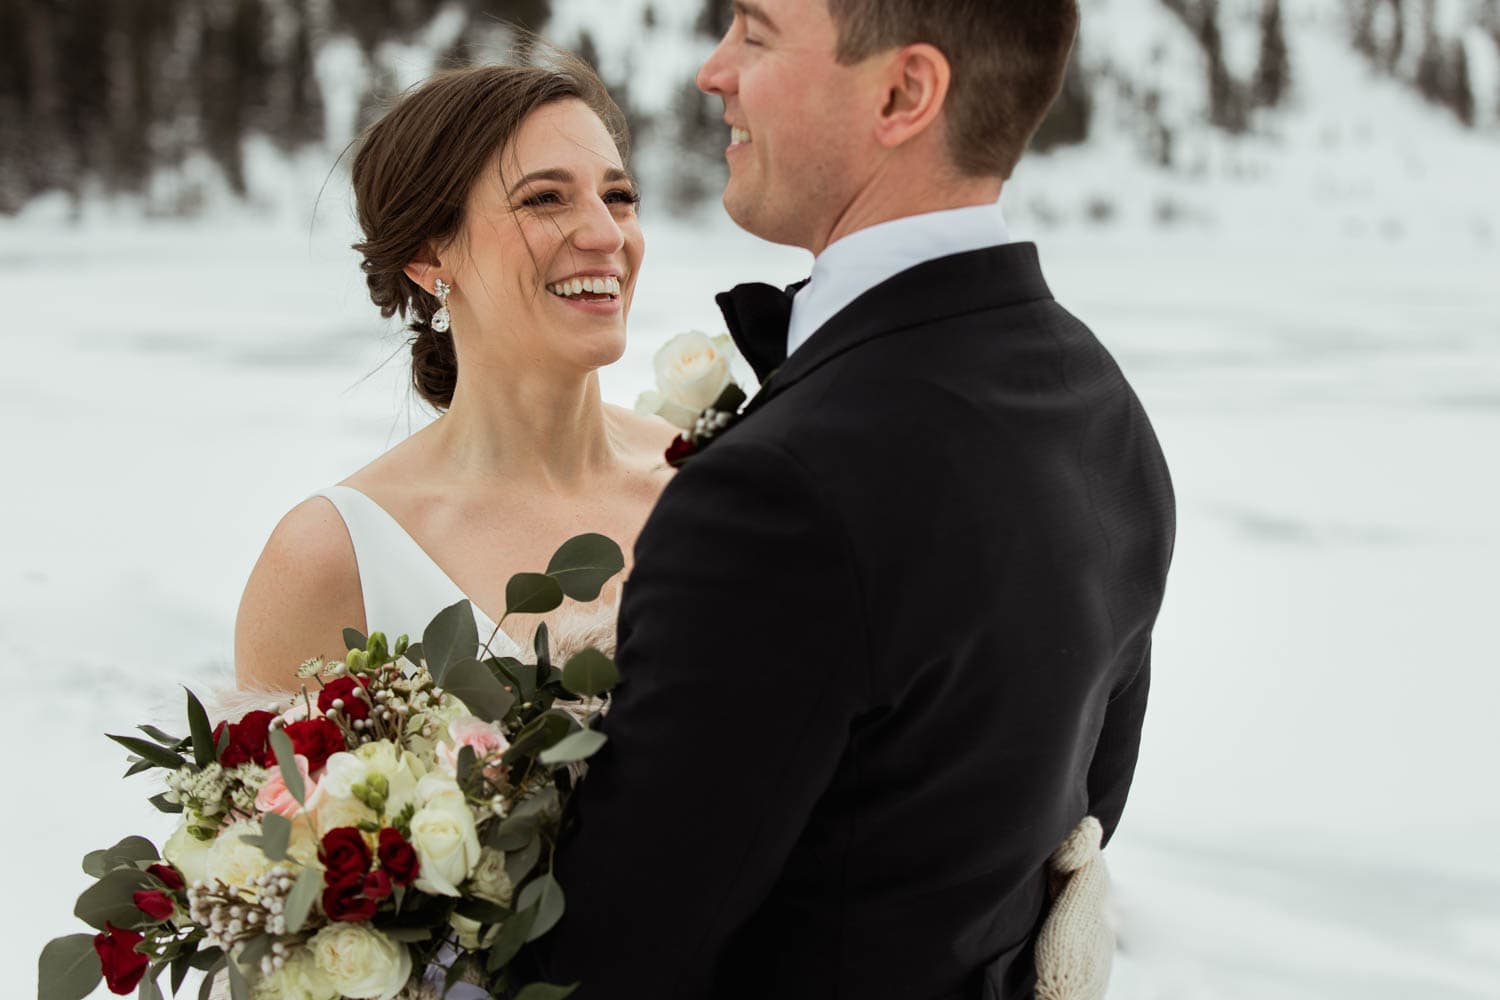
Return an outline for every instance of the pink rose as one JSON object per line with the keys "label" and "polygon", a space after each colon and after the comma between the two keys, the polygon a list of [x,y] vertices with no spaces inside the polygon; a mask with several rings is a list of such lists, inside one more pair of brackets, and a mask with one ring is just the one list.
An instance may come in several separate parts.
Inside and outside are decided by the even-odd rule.
{"label": "pink rose", "polygon": [[458,753],[464,745],[473,748],[477,759],[482,762],[494,757],[496,761],[485,769],[486,776],[497,782],[504,773],[497,759],[509,748],[510,744],[499,726],[470,715],[453,720],[449,725],[449,735],[452,742],[439,744],[436,751],[439,761],[450,774],[456,775]]}
{"label": "pink rose", "polygon": [[[270,776],[257,795],[256,807],[262,814],[274,812],[290,819],[303,809],[292,796],[278,767],[272,769]],[[308,758],[297,753],[294,758],[303,781],[305,800],[311,808],[316,800],[319,785],[311,779]]]}

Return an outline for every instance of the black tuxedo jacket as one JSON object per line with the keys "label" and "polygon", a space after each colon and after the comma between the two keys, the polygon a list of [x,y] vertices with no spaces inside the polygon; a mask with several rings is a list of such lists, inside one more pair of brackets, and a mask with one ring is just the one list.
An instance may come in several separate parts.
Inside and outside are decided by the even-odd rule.
{"label": "black tuxedo jacket", "polygon": [[604,727],[611,741],[595,760],[576,800],[577,828],[555,859],[570,902],[542,957],[549,978],[582,981],[579,998],[918,999],[1031,996],[1034,939],[1047,905],[1045,860],[1083,815],[1094,814],[1113,833],[1133,774],[1148,686],[1150,645],[1173,543],[1174,503],[1166,466],[1145,413],[1113,360],[1088,329],[1049,296],[1032,244],[1010,244],[921,263],[862,295],[791,356],[733,427],[684,465],[644,527],[622,603],[618,660],[623,679]]}

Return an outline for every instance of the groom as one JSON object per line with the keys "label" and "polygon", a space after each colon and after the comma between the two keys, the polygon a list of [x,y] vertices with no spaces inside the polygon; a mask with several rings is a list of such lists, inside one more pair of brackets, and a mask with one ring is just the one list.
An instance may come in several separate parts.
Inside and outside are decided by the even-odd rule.
{"label": "groom", "polygon": [[1085,814],[1101,818],[1107,838],[1119,820],[1135,765],[1148,684],[1151,639],[1173,543],[1173,500],[1166,467],[1145,413],[1110,356],[1088,330],[1050,297],[1033,244],[1010,242],[996,202],[1003,184],[1058,91],[1077,25],[1073,0],[1019,3],[912,0],[745,0],[697,82],[723,100],[732,138],[725,208],[750,233],[814,253],[813,277],[793,298],[764,286],[743,286],[720,298],[733,333],[766,382],[741,419],[686,462],[641,533],[621,612],[618,659],[623,680],[605,727],[610,739],[577,796],[578,829],[555,859],[570,902],[544,959],[551,981],[582,981],[582,998],[845,998],[905,1000],[1030,997],[1036,932],[1048,906],[1046,859]]}

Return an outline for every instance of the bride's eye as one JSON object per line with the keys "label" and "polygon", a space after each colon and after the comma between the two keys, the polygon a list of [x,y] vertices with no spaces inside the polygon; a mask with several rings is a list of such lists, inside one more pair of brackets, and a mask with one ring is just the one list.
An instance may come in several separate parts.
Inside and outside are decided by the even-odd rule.
{"label": "bride's eye", "polygon": [[561,204],[561,196],[555,191],[544,191],[533,195],[523,200],[522,205],[528,207],[541,207],[545,205]]}
{"label": "bride's eye", "polygon": [[607,193],[605,197],[606,202],[613,205],[625,205],[638,206],[642,200],[640,194],[634,189],[614,189]]}

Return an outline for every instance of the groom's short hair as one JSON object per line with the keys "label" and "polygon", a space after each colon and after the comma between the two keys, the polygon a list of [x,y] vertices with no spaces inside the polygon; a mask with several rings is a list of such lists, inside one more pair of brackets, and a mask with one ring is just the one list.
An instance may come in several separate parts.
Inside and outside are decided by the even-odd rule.
{"label": "groom's short hair", "polygon": [[1077,29],[1079,14],[1076,0],[828,0],[828,8],[838,31],[837,59],[844,64],[854,63],[883,50],[916,43],[929,43],[943,52],[953,70],[947,102],[948,144],[956,166],[966,175],[1008,178],[1059,93]]}

